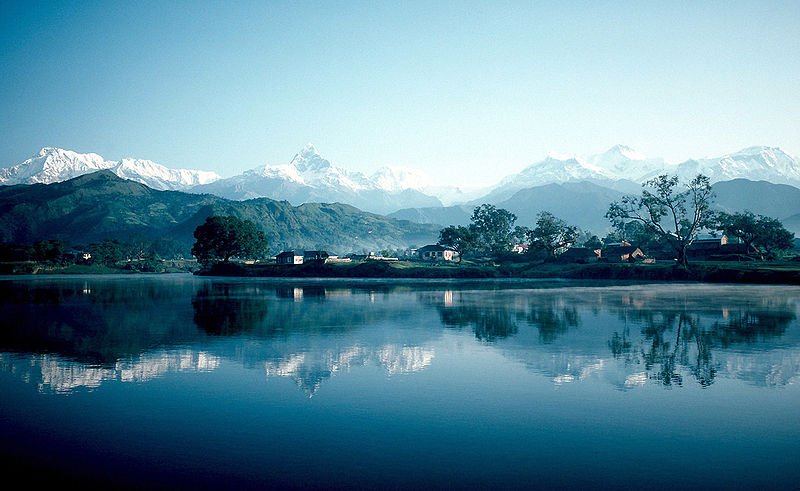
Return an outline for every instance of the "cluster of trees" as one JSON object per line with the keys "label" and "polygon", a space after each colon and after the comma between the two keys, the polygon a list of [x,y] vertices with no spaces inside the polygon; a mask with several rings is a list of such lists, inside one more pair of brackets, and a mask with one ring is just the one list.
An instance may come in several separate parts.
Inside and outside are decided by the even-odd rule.
{"label": "cluster of trees", "polygon": [[459,253],[459,261],[464,255],[501,257],[510,253],[515,244],[528,242],[530,254],[543,253],[553,258],[574,244],[584,235],[577,227],[570,225],[550,212],[544,211],[538,214],[536,225],[533,229],[523,226],[515,225],[518,216],[508,211],[490,204],[484,204],[475,208],[471,217],[471,223],[467,226],[448,226],[440,231],[438,244],[452,248]]}
{"label": "cluster of trees", "polygon": [[[610,204],[606,215],[614,230],[606,237],[605,242],[626,240],[646,248],[669,247],[680,266],[688,267],[688,250],[702,231],[721,232],[742,240],[748,253],[764,259],[775,258],[782,252],[793,247],[794,235],[785,229],[779,220],[749,212],[732,213],[714,212],[712,208],[714,195],[708,177],[699,175],[683,186],[677,177],[664,174],[645,182],[640,195],[628,195]],[[460,257],[465,255],[501,257],[510,252],[515,243],[528,242],[530,254],[554,258],[576,244],[595,249],[602,247],[604,241],[595,236],[591,236],[547,211],[539,212],[534,229],[515,225],[517,217],[512,212],[487,204],[475,208],[469,226],[449,226],[441,229],[438,244],[456,249]]]}
{"label": "cluster of trees", "polygon": [[159,262],[163,259],[183,259],[187,254],[186,247],[179,242],[169,239],[160,239],[153,241],[142,238],[133,238],[126,241],[122,241],[109,239],[85,245],[70,246],[66,241],[51,239],[38,241],[31,245],[20,245],[0,244],[0,262],[33,261],[51,266],[62,267],[71,264],[99,264],[116,268],[120,262],[125,262],[127,267],[144,271],[154,271],[159,269]]}
{"label": "cluster of trees", "polygon": [[714,225],[711,208],[713,196],[709,178],[699,174],[683,190],[679,189],[679,177],[663,174],[644,183],[644,189],[640,196],[626,195],[619,201],[611,203],[605,215],[617,230],[623,230],[627,223],[634,222],[641,224],[662,242],[672,248],[679,265],[688,267],[687,250],[702,229],[712,229]]}
{"label": "cluster of trees", "polygon": [[[56,266],[65,266],[72,263],[99,264],[111,267],[117,267],[123,262],[130,268],[146,271],[157,270],[159,262],[163,259],[182,259],[190,253],[182,243],[169,239],[163,238],[153,241],[142,238],[133,238],[125,242],[113,239],[109,239],[83,246],[70,247],[66,242],[59,240],[43,240],[27,246],[19,245],[0,244],[0,261],[35,261]],[[260,231],[252,221],[240,219],[234,216],[212,216],[194,230],[195,243],[191,249],[191,254],[201,262],[222,261],[226,262],[235,257],[250,258],[263,257],[267,252],[267,243],[265,233]]]}
{"label": "cluster of trees", "polygon": [[678,177],[664,174],[644,183],[641,195],[637,196],[629,195],[616,202],[611,203],[605,216],[611,221],[619,238],[624,239],[630,237],[640,244],[666,244],[671,248],[680,267],[688,267],[687,251],[702,231],[721,232],[731,237],[739,238],[745,245],[746,252],[764,259],[774,259],[783,251],[793,248],[794,234],[785,229],[779,220],[747,211],[734,213],[716,212],[712,210],[714,196],[709,178],[703,175],[698,175],[684,186],[680,185]]}
{"label": "cluster of trees", "polygon": [[756,215],[749,211],[737,213],[718,213],[716,221],[717,229],[730,236],[738,237],[743,243],[747,252],[762,259],[773,259],[779,256],[781,252],[791,249],[794,245],[794,234],[785,229],[782,223],[777,219],[761,215]]}

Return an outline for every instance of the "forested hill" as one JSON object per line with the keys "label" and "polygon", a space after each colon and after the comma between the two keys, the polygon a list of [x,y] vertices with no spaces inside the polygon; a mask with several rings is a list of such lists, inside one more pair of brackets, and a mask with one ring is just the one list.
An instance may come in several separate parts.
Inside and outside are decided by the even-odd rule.
{"label": "forested hill", "polygon": [[172,239],[188,249],[194,241],[192,233],[210,215],[232,215],[255,222],[266,233],[272,253],[289,248],[330,250],[336,253],[404,247],[436,242],[439,226],[418,224],[364,212],[348,205],[311,203],[295,207],[286,202],[262,198],[245,201],[233,201],[210,195],[191,194],[175,191],[157,191],[135,182],[121,179],[109,171],[100,171],[58,183],[0,187],[0,242],[10,244],[27,244],[46,239],[60,239],[76,246],[111,238],[125,241],[133,239]]}

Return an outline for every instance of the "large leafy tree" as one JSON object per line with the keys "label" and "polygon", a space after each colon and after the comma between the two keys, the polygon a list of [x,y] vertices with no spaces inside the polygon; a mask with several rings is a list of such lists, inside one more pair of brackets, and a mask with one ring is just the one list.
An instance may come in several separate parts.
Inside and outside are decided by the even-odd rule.
{"label": "large leafy tree", "polygon": [[579,235],[579,231],[577,227],[569,225],[563,220],[546,211],[542,211],[537,216],[536,227],[528,233],[532,245],[543,250],[547,251],[549,255],[555,258],[560,253],[572,246],[577,240]]}
{"label": "large leafy tree", "polygon": [[94,263],[98,263],[113,267],[120,261],[124,259],[123,246],[119,241],[107,239],[99,243],[93,243],[89,245],[89,251],[91,255],[91,261]]}
{"label": "large leafy tree", "polygon": [[234,216],[211,216],[206,219],[205,223],[197,227],[193,233],[196,241],[192,248],[192,254],[202,262],[220,260],[227,262],[233,257],[257,257],[265,253],[267,244],[265,234],[257,228],[255,224],[249,220],[242,220]]}
{"label": "large leafy tree", "polygon": [[59,240],[43,240],[33,244],[34,256],[37,261],[44,261],[54,263],[62,262],[65,250],[65,246],[63,242]]}
{"label": "large leafy tree", "polygon": [[438,244],[453,248],[458,254],[458,262],[461,262],[463,255],[471,251],[475,246],[475,236],[468,227],[451,225],[440,230]]}
{"label": "large leafy tree", "polygon": [[783,224],[777,219],[762,215],[756,215],[749,211],[728,214],[723,212],[717,215],[717,229],[728,235],[740,238],[744,244],[748,254],[754,254],[762,258],[774,258],[782,250],[786,250],[793,247],[794,234],[784,228]]}
{"label": "large leafy tree", "polygon": [[509,211],[490,204],[483,204],[473,210],[469,229],[475,237],[477,250],[494,255],[501,255],[510,251],[513,245],[514,231],[514,225],[518,217]]}
{"label": "large leafy tree", "polygon": [[640,196],[627,195],[615,202],[611,203],[605,215],[612,223],[618,229],[628,222],[639,222],[659,237],[660,241],[667,243],[674,251],[678,264],[684,268],[688,268],[687,250],[702,229],[713,226],[713,214],[710,208],[713,201],[713,194],[708,177],[699,174],[684,186],[679,186],[679,177],[663,174],[644,183],[642,192]]}

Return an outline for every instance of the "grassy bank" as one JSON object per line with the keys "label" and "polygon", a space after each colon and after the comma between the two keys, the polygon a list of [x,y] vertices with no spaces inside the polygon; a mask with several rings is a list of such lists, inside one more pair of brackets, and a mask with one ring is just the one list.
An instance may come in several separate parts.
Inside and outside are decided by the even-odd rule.
{"label": "grassy bank", "polygon": [[217,264],[196,274],[215,276],[282,277],[307,278],[313,277],[346,278],[415,278],[419,279],[450,278],[456,279],[503,278],[548,278],[659,281],[685,281],[774,284],[800,284],[800,262],[784,263],[765,262],[761,263],[694,262],[688,271],[677,267],[670,263],[644,264],[601,263],[589,264],[525,263],[477,264],[429,264],[399,261],[395,262],[367,262],[351,264],[332,264],[310,263],[299,265],[261,265]]}
{"label": "grassy bank", "polygon": [[200,268],[195,261],[162,261],[149,268],[137,268],[135,263],[122,262],[113,267],[102,264],[79,264],[55,265],[30,261],[19,261],[17,262],[0,262],[0,274],[5,275],[65,274],[124,274],[147,273],[151,274],[166,273],[178,273],[195,272]]}

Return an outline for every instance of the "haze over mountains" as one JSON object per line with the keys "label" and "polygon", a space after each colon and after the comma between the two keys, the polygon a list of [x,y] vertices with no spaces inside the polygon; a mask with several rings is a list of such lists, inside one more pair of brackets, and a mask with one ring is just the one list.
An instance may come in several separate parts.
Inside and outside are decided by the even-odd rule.
{"label": "haze over mountains", "polygon": [[800,161],[773,147],[751,147],[716,158],[694,159],[675,165],[658,158],[649,158],[629,147],[617,145],[603,153],[586,157],[552,154],[512,175],[502,178],[494,185],[470,194],[450,183],[434,183],[422,173],[398,167],[381,167],[369,176],[338,167],[324,158],[309,143],[287,163],[262,165],[235,176],[224,178],[212,172],[183,169],[174,170],[148,160],[130,159],[111,161],[92,153],[84,154],[48,147],[23,162],[0,170],[0,183],[5,185],[61,182],[87,173],[105,170],[157,190],[177,190],[197,194],[212,194],[230,200],[241,201],[264,197],[297,206],[307,203],[344,203],[365,211],[425,224],[442,225],[468,223],[472,208],[483,203],[490,203],[514,212],[519,217],[518,224],[532,226],[538,211],[546,210],[582,228],[599,234],[609,226],[604,214],[609,203],[628,193],[639,193],[643,181],[667,172],[688,180],[701,172],[710,177],[718,194],[717,207],[731,211],[746,209],[785,220],[790,230],[800,230]]}

